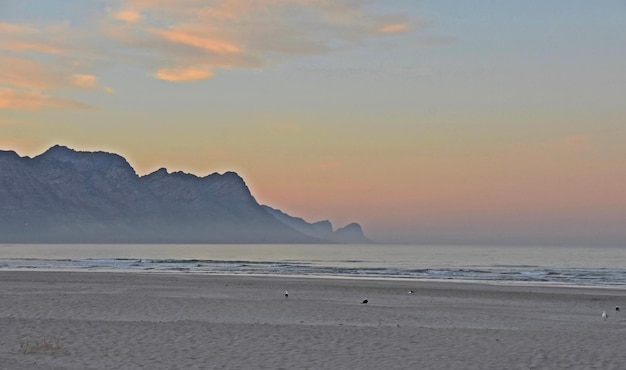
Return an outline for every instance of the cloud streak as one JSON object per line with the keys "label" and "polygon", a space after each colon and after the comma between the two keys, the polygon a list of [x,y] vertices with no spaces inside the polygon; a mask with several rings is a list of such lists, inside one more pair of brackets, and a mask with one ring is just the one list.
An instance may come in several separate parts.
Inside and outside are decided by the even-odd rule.
{"label": "cloud streak", "polygon": [[39,110],[45,108],[59,108],[82,109],[88,109],[92,107],[73,100],[60,98],[46,95],[36,90],[30,90],[24,91],[0,87],[0,109],[29,110]]}
{"label": "cloud streak", "polygon": [[93,75],[89,75],[77,74],[78,75],[73,75],[71,78],[71,82],[73,86],[80,88],[87,89],[95,89],[97,86],[97,77]]}
{"label": "cloud streak", "polygon": [[164,68],[157,71],[155,77],[162,80],[173,82],[184,82],[205,79],[210,77],[214,74],[212,71],[206,68],[200,67],[179,67],[177,68]]}
{"label": "cloud streak", "polygon": [[[23,110],[38,110],[46,108],[58,108],[81,109],[87,108],[88,105],[75,101],[51,96],[50,92],[69,84],[62,77],[45,69],[45,65],[39,62],[22,58],[14,57],[0,57],[0,109]],[[88,84],[83,75],[83,79],[82,84]]]}
{"label": "cloud streak", "polygon": [[4,22],[0,22],[0,50],[7,52],[31,52],[29,51],[51,54],[59,54],[63,52],[63,49],[59,42],[53,41],[49,39],[50,33],[55,31],[54,28],[46,27],[39,28],[31,25],[23,25]]}
{"label": "cloud streak", "polygon": [[222,70],[262,68],[305,56],[320,55],[362,46],[371,40],[409,31],[411,22],[403,16],[381,15],[366,7],[365,3],[347,0],[118,0],[108,3],[109,8],[103,9],[96,21],[80,23],[35,21],[25,24],[0,22],[0,86],[3,95],[0,109],[33,110],[48,108],[85,108],[87,104],[58,97],[61,91],[71,89],[88,90],[112,93],[115,89],[102,84],[96,72],[104,68],[125,63],[133,64],[141,69],[149,69],[147,75],[169,82],[189,82],[209,79]]}
{"label": "cloud streak", "polygon": [[404,32],[408,31],[409,27],[408,24],[389,24],[384,26],[379,29],[379,32],[384,33],[397,33]]}
{"label": "cloud streak", "polygon": [[115,19],[129,23],[134,23],[139,21],[143,19],[143,18],[138,12],[130,10],[123,10],[116,13],[115,13],[114,17]]}
{"label": "cloud streak", "polygon": [[399,17],[390,17],[367,12],[362,3],[350,1],[298,0],[179,0],[127,0],[119,3],[119,8],[111,12],[109,21],[104,23],[108,33],[127,45],[151,55],[160,64],[153,76],[169,81],[193,81],[210,78],[220,68],[256,68],[297,57],[322,54],[359,46],[373,38],[405,32],[410,29],[408,21],[399,23]]}
{"label": "cloud streak", "polygon": [[[96,75],[72,72],[81,64],[76,62],[79,58],[69,52],[66,47],[56,40],[63,39],[67,36],[68,28],[64,25],[23,25],[4,22],[0,22],[0,80],[0,109],[7,110],[38,110],[48,108],[81,109],[90,108],[88,104],[55,96],[57,91],[68,88],[95,89],[112,92],[112,88],[99,86]],[[74,63],[69,62],[74,59]]]}

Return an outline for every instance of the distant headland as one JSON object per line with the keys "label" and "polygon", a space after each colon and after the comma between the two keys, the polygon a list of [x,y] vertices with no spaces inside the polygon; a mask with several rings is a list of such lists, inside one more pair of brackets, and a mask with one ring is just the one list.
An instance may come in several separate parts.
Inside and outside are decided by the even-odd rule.
{"label": "distant headland", "polygon": [[370,243],[359,224],[353,223],[334,231],[329,221],[310,223],[271,207],[258,204],[242,178],[236,172],[216,173],[203,177],[181,172],[168,173],[164,168],[144,176],[139,176],[124,157],[113,153],[76,151],[57,144],[34,158],[20,156],[12,151],[0,151],[0,243]]}

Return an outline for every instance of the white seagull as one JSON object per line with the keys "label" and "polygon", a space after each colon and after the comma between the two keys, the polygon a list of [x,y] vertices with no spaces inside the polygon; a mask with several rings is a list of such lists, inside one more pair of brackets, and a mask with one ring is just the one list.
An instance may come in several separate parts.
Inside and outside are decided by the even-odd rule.
{"label": "white seagull", "polygon": [[605,310],[604,312],[603,310],[602,314],[602,318],[605,320],[609,319],[608,318],[608,315]]}

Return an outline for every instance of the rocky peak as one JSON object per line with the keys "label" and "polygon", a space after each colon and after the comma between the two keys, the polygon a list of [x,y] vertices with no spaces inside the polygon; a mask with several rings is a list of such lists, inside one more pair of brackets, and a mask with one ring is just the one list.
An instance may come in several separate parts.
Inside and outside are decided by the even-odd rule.
{"label": "rocky peak", "polygon": [[6,158],[9,159],[20,159],[21,157],[14,151],[10,151],[0,150],[0,159]]}
{"label": "rocky peak", "polygon": [[128,162],[121,156],[113,153],[103,152],[102,151],[94,152],[76,151],[67,147],[59,145],[55,145],[42,154],[34,158],[35,161],[50,167],[67,166],[73,167],[76,171],[91,176],[105,177],[116,181],[125,180],[137,179],[138,176]]}
{"label": "rocky peak", "polygon": [[360,225],[355,223],[348,225],[333,232],[331,221],[326,220],[310,223],[301,218],[291,216],[277,209],[264,205],[263,209],[281,222],[298,231],[305,234],[328,242],[339,243],[372,243],[364,235]]}
{"label": "rocky peak", "polygon": [[155,179],[162,178],[168,175],[170,175],[169,174],[166,168],[161,168],[147,175],[142,176],[142,178],[147,179]]}
{"label": "rocky peak", "polygon": [[203,180],[211,183],[212,191],[221,196],[228,197],[235,197],[243,200],[245,199],[253,201],[255,200],[251,193],[244,180],[236,172],[229,171],[222,174],[214,173],[203,178]]}
{"label": "rocky peak", "polygon": [[334,239],[339,242],[362,243],[371,243],[371,241],[364,236],[361,226],[357,223],[351,223],[337,230],[336,230],[334,235]]}

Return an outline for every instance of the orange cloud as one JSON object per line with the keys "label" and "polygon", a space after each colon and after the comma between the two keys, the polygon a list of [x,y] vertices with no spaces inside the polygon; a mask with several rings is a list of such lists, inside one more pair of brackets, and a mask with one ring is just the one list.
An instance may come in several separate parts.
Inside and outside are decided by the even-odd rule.
{"label": "orange cloud", "polygon": [[76,101],[48,96],[38,91],[23,91],[7,88],[0,87],[0,109],[23,110],[38,110],[44,108],[62,108],[85,109],[90,108],[89,106]]}
{"label": "orange cloud", "polygon": [[[411,21],[403,15],[390,16],[367,12],[360,2],[340,2],[328,0],[224,0],[216,1],[198,0],[121,0],[119,13],[110,13],[110,18],[118,22],[104,23],[108,34],[125,43],[136,52],[138,47],[154,60],[149,64],[158,66],[155,77],[171,81],[192,81],[210,77],[216,68],[256,68],[263,65],[277,63],[281,60],[307,55],[316,55],[358,46],[382,33],[393,34],[408,30]],[[125,24],[121,26],[119,20],[123,20]],[[297,19],[307,19],[303,23]],[[204,66],[199,68],[190,66]]]}
{"label": "orange cloud", "polygon": [[73,86],[85,89],[95,89],[97,86],[97,77],[93,75],[86,75],[79,74],[75,75],[73,75],[70,79]]}
{"label": "orange cloud", "polygon": [[[107,54],[105,50],[95,50],[92,37],[99,36],[90,30],[70,28],[69,23],[59,23],[19,24],[0,22],[0,109],[25,110],[36,110],[48,108],[82,109],[91,107],[77,101],[54,96],[56,91],[68,88],[99,90],[111,94],[114,90],[110,87],[100,85],[96,76],[85,71],[86,66],[91,66],[97,58]],[[131,14],[126,12],[125,17],[131,21]]]}
{"label": "orange cloud", "polygon": [[168,30],[163,30],[155,29],[151,31],[161,36],[169,41],[179,43],[185,44],[216,53],[220,54],[237,53],[241,51],[241,49],[235,45],[229,42],[210,37],[203,37],[186,32],[174,29]]}
{"label": "orange cloud", "polygon": [[213,73],[210,69],[199,67],[181,67],[177,68],[172,68],[162,69],[158,70],[155,76],[160,79],[172,82],[182,82],[199,80],[206,79],[212,77]]}
{"label": "orange cloud", "polygon": [[[57,63],[55,58],[44,61],[37,59],[29,52],[34,51],[49,54],[63,54],[64,50],[50,42],[58,32],[64,32],[65,27],[50,27],[39,29],[29,25],[19,25],[7,23],[0,23],[0,50],[9,50],[14,56],[0,56],[0,109],[23,110],[38,110],[44,108],[87,108],[87,105],[71,100],[51,96],[48,92],[69,85],[63,75],[66,69],[65,63]],[[81,81],[84,86],[88,81]]]}
{"label": "orange cloud", "polygon": [[41,64],[24,58],[12,57],[0,57],[0,85],[7,85],[21,88],[38,89],[49,89],[60,84],[60,79],[53,74],[45,70]]}
{"label": "orange cloud", "polygon": [[55,46],[38,43],[29,42],[14,40],[4,40],[0,42],[0,49],[15,51],[26,51],[31,50],[51,54],[58,54],[62,52],[61,48]]}
{"label": "orange cloud", "polygon": [[132,23],[140,21],[143,17],[140,13],[132,10],[124,10],[115,14],[114,17],[115,19],[123,21],[128,23]]}
{"label": "orange cloud", "polygon": [[46,33],[32,26],[15,24],[0,22],[0,50],[18,51],[36,51],[51,54],[58,54],[62,52],[62,50],[59,46],[53,45],[53,42],[43,42],[39,39],[46,37]]}
{"label": "orange cloud", "polygon": [[[88,74],[77,74],[67,77],[63,76],[67,72],[65,66],[52,63],[45,63],[24,58],[11,56],[9,57],[0,57],[0,109],[23,110],[38,110],[46,108],[56,108],[79,109],[91,108],[87,105],[73,100],[54,97],[50,92],[67,87],[76,87],[84,89],[99,89],[96,76]],[[100,89],[107,91],[112,89],[106,87]]]}
{"label": "orange cloud", "polygon": [[382,27],[378,30],[381,33],[386,33],[384,34],[393,33],[398,33],[407,31],[409,28],[408,24],[389,24]]}
{"label": "orange cloud", "polygon": [[3,22],[0,22],[0,33],[4,35],[8,34],[31,33],[36,33],[36,29],[30,26],[25,25],[21,25]]}

